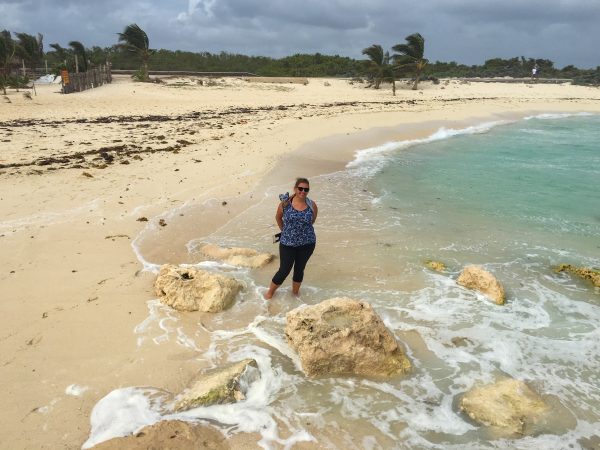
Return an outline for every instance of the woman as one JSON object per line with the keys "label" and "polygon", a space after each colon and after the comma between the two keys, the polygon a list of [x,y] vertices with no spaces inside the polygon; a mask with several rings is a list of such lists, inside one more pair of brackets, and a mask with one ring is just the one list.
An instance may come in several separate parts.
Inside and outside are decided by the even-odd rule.
{"label": "woman", "polygon": [[293,196],[283,200],[278,206],[275,218],[281,232],[279,248],[280,258],[280,266],[278,271],[272,279],[269,289],[264,295],[264,299],[271,299],[276,291],[281,285],[289,274],[293,266],[294,269],[292,288],[293,294],[298,296],[306,265],[315,248],[316,242],[316,237],[313,226],[318,214],[318,208],[316,202],[308,199],[309,181],[305,178],[298,178],[295,183]]}

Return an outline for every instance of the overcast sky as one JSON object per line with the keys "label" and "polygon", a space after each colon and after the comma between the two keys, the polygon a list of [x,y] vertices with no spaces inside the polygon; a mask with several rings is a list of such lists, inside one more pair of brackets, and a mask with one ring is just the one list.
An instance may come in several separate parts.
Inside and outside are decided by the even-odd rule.
{"label": "overcast sky", "polygon": [[323,53],[362,58],[361,50],[375,42],[387,48],[402,42],[410,33],[419,32],[426,38],[426,57],[431,60],[452,61],[468,64],[480,64],[493,57],[523,56],[551,59],[558,68],[571,64],[583,68],[600,66],[600,0],[255,0],[0,0],[0,29],[44,34],[45,51],[55,41],[65,47],[72,40],[80,40],[86,47],[114,45],[117,41],[117,33],[130,23],[136,23],[148,33],[151,48],[194,51],[227,52],[278,57],[299,53]]}

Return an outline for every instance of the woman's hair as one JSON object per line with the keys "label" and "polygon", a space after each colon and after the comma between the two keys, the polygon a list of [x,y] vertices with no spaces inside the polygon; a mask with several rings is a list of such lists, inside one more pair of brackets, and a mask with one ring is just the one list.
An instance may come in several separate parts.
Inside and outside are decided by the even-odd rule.
{"label": "woman's hair", "polygon": [[305,183],[310,186],[309,180],[305,178],[300,177],[298,178],[297,178],[295,183],[294,188],[297,188],[298,187],[300,183]]}
{"label": "woman's hair", "polygon": [[[296,179],[294,186],[294,188],[298,188],[299,184],[304,183],[310,186],[309,180],[306,178],[300,177]],[[293,198],[296,194],[295,193],[291,194],[288,199],[281,202],[283,208],[286,208],[292,200]]]}

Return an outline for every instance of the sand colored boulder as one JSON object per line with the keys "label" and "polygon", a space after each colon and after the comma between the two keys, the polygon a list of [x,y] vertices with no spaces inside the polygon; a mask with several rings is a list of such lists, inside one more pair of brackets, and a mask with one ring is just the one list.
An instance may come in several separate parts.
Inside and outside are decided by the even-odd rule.
{"label": "sand colored boulder", "polygon": [[537,422],[548,412],[549,408],[539,395],[527,386],[524,382],[513,379],[505,379],[493,384],[474,388],[467,392],[460,401],[460,410],[464,412],[473,420],[483,425],[495,427],[503,434],[509,436],[523,435],[527,434],[531,426]]}
{"label": "sand colored boulder", "polygon": [[485,270],[483,267],[475,265],[471,265],[464,268],[457,280],[457,283],[465,288],[478,291],[485,295],[499,305],[503,305],[505,302],[505,292],[503,287],[492,274]]}
{"label": "sand colored boulder", "polygon": [[253,268],[257,268],[265,266],[273,260],[275,256],[273,254],[265,253],[260,253],[254,249],[237,247],[228,248],[224,248],[211,244],[205,244],[198,249],[201,254],[211,259],[225,262],[232,265]]}
{"label": "sand colored boulder", "polygon": [[425,263],[426,267],[437,272],[443,272],[447,270],[447,268],[445,264],[441,262],[432,260],[426,260]]}
{"label": "sand colored boulder", "polygon": [[600,287],[600,271],[594,269],[582,267],[578,267],[567,264],[561,264],[555,268],[555,272],[557,273],[565,271],[580,277],[580,278],[591,281],[595,287]]}
{"label": "sand colored boulder", "polygon": [[333,298],[316,305],[297,308],[287,313],[285,333],[288,343],[298,352],[304,372],[311,377],[330,375],[355,375],[380,378],[385,378],[408,372],[412,365],[393,335],[368,303],[347,298]]}
{"label": "sand colored boulder", "polygon": [[232,278],[198,269],[175,266],[166,264],[162,266],[155,282],[155,290],[161,302],[178,310],[186,311],[221,312],[232,305],[238,292],[243,288],[243,284]]}
{"label": "sand colored boulder", "polygon": [[134,435],[123,437],[114,438],[92,447],[93,450],[121,450],[125,449],[132,450],[166,449],[173,450],[205,449],[210,450],[226,450],[230,448],[224,435],[215,428],[205,425],[199,425],[177,420],[167,420],[145,427]]}
{"label": "sand colored boulder", "polygon": [[[174,409],[177,411],[183,411],[201,406],[209,406],[214,404],[233,403],[245,399],[245,391],[247,383],[259,376],[256,361],[252,359],[248,359],[201,374],[191,383],[190,387],[177,396]],[[244,376],[247,376],[246,383],[241,381]]]}

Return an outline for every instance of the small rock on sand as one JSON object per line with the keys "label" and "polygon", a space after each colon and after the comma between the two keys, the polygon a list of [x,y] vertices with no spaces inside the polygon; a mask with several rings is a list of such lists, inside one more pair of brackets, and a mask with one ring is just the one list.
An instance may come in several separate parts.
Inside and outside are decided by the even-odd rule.
{"label": "small rock on sand", "polygon": [[218,274],[192,268],[180,267],[166,264],[160,267],[159,274],[155,282],[155,290],[161,302],[181,311],[221,312],[232,305],[238,292],[244,287],[238,280]]}
{"label": "small rock on sand", "polygon": [[254,268],[257,268],[265,266],[273,260],[275,256],[273,254],[265,253],[260,253],[254,249],[237,247],[228,248],[224,248],[211,244],[205,244],[198,248],[199,252],[210,259],[222,261],[232,265]]}
{"label": "small rock on sand", "polygon": [[227,366],[212,370],[207,373],[200,374],[190,387],[176,397],[175,411],[183,411],[202,406],[209,406],[215,404],[233,403],[245,399],[245,387],[247,383],[241,383],[242,377],[248,376],[254,379],[258,377],[258,371],[256,361],[252,359],[246,359],[239,362],[231,364]]}
{"label": "small rock on sand", "polygon": [[495,427],[503,434],[508,436],[523,435],[527,434],[531,427],[550,409],[540,396],[523,382],[515,379],[506,379],[489,385],[473,388],[465,394],[460,401],[460,410],[464,412],[475,421],[483,425]]}

